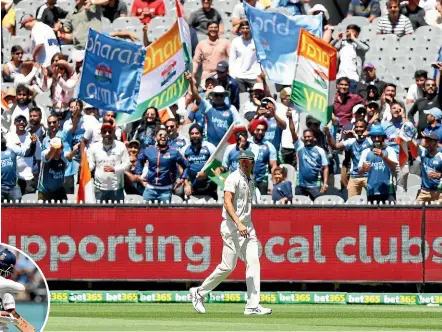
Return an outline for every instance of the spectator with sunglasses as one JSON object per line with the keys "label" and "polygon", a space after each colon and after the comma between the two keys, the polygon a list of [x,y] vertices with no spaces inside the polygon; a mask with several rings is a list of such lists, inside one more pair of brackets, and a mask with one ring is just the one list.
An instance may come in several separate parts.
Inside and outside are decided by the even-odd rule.
{"label": "spectator with sunglasses", "polygon": [[165,126],[168,133],[168,142],[169,146],[178,150],[179,150],[189,143],[188,139],[178,134],[178,124],[176,119],[174,118],[170,118],[165,122]]}
{"label": "spectator with sunglasses", "polygon": [[2,71],[3,81],[6,82],[14,82],[15,77],[19,72],[20,74],[20,69],[23,62],[23,60],[22,60],[24,52],[21,46],[17,45],[13,45],[11,49],[11,60],[4,65]]}
{"label": "spectator with sunglasses", "polygon": [[124,143],[115,140],[115,123],[111,120],[108,122],[103,123],[101,128],[102,142],[97,142],[91,145],[87,153],[89,165],[91,171],[95,170],[95,175],[94,179],[95,187],[95,197],[97,201],[124,201],[124,172],[129,170],[131,164],[127,149]]}
{"label": "spectator with sunglasses", "polygon": [[[440,108],[442,107],[442,93],[440,88],[437,92],[436,81],[429,78],[424,82],[424,97],[417,99],[410,110],[408,114],[408,120],[414,123],[414,117],[417,112],[419,116],[417,124],[418,137],[420,138],[421,133],[427,126],[427,116],[424,111],[435,107]],[[438,62],[437,65],[440,74],[442,71],[442,62]],[[440,75],[440,81],[442,81],[442,75]]]}

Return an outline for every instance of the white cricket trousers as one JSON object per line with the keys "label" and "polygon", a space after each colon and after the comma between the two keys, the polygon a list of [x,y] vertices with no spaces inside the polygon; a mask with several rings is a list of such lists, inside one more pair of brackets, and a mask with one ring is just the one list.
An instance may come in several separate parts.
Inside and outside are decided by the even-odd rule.
{"label": "white cricket trousers", "polygon": [[260,297],[260,265],[258,251],[258,242],[253,224],[246,225],[250,235],[247,239],[241,236],[235,224],[230,221],[224,220],[221,225],[221,233],[223,240],[223,244],[222,261],[211,274],[202,284],[198,289],[199,294],[204,297],[226,279],[235,268],[239,256],[246,262],[246,271],[247,299],[246,308],[255,308],[259,305]]}

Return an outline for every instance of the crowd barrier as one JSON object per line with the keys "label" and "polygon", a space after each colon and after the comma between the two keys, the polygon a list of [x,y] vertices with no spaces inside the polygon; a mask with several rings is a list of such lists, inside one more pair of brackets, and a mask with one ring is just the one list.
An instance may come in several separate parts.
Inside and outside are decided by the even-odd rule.
{"label": "crowd barrier", "polygon": [[[220,234],[221,206],[135,206],[59,205],[7,205],[2,205],[2,242],[18,247],[27,253],[37,262],[48,279],[69,280],[203,280],[221,260],[222,240]],[[361,207],[305,206],[290,207],[278,206],[258,206],[254,208],[252,217],[260,243],[261,279],[269,281],[337,282],[410,282],[417,283],[442,282],[442,209],[438,206],[410,206]],[[238,268],[230,275],[229,280],[244,280],[244,263],[239,259]]]}
{"label": "crowd barrier", "polygon": [[[358,293],[336,292],[262,292],[260,295],[260,302],[264,304],[378,304],[419,305],[438,305],[442,304],[442,293]],[[51,291],[51,303],[190,303],[192,300],[188,291]],[[205,297],[205,303],[245,303],[248,295],[244,292],[224,292],[214,291]]]}

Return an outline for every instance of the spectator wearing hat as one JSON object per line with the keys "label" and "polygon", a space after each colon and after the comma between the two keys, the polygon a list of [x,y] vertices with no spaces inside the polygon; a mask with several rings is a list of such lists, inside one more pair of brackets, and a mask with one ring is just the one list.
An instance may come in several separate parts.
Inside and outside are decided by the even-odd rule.
{"label": "spectator wearing hat", "polygon": [[375,66],[371,63],[366,63],[363,67],[363,77],[359,82],[356,88],[356,94],[360,95],[363,98],[367,100],[368,98],[368,89],[370,86],[374,86],[377,88],[377,92],[383,91],[384,87],[386,83],[378,78],[377,79],[377,75]]}
{"label": "spectator wearing hat", "polygon": [[75,0],[76,4],[75,8],[69,12],[67,16],[63,21],[62,28],[57,33],[58,38],[65,43],[74,45],[78,48],[83,48],[86,46],[89,27],[100,32],[102,31],[102,24],[101,20],[103,15],[103,6],[108,4],[108,0]]}
{"label": "spectator wearing hat", "polygon": [[349,4],[348,12],[347,13],[347,17],[358,16],[365,17],[371,22],[377,17],[381,16],[381,10],[380,5],[378,0],[351,0]]}
{"label": "spectator wearing hat", "polygon": [[102,124],[101,132],[102,134],[102,142],[93,143],[88,150],[87,155],[90,171],[96,170],[94,179],[95,187],[95,196],[98,201],[120,201],[124,200],[124,172],[129,169],[131,164],[129,159],[129,155],[126,147],[124,143],[115,140],[115,126],[113,122],[107,122]]}
{"label": "spectator wearing hat", "polygon": [[[419,135],[426,128],[427,124],[426,113],[425,115],[424,111],[436,107],[440,109],[442,106],[442,89],[437,90],[436,81],[427,77],[424,84],[424,97],[417,99],[409,111],[408,115],[408,119],[413,122],[415,114],[418,113],[418,118],[417,127]],[[442,70],[442,63],[437,63],[439,71],[439,74]],[[442,75],[440,75],[440,80],[442,83]]]}
{"label": "spectator wearing hat", "polygon": [[[87,127],[83,136],[83,140],[86,146],[89,146],[94,143],[102,141],[102,135],[101,130],[103,123],[116,123],[116,112],[112,111],[105,111],[102,118],[100,122],[96,123],[95,127]],[[125,143],[128,141],[126,132],[119,126],[115,126],[115,136],[114,138],[118,141]]]}
{"label": "spectator wearing hat", "polygon": [[198,32],[210,35],[210,27],[212,23],[216,23],[217,26],[219,26],[219,33],[222,34],[224,33],[224,26],[222,22],[222,17],[216,9],[212,7],[213,0],[203,0],[201,8],[191,13],[188,22],[189,26],[194,28]]}
{"label": "spectator wearing hat", "polygon": [[414,75],[415,83],[411,84],[408,90],[406,98],[406,104],[413,104],[416,100],[424,97],[424,90],[423,92],[424,85],[428,75],[427,71],[423,70],[417,70]]}
{"label": "spectator wearing hat", "polygon": [[218,63],[216,69],[216,74],[210,77],[215,80],[216,80],[217,84],[216,85],[222,86],[225,90],[229,92],[229,101],[231,105],[235,106],[238,111],[239,109],[239,94],[240,90],[238,81],[229,74],[229,66],[228,62],[223,60]]}
{"label": "spectator wearing hat", "polygon": [[39,164],[41,157],[41,145],[38,139],[37,135],[29,133],[26,129],[28,123],[26,119],[23,115],[19,115],[14,120],[14,124],[16,128],[15,132],[10,132],[5,136],[8,147],[14,148],[19,147],[29,147],[34,140],[37,140],[36,145],[35,152],[32,156],[22,157],[17,157],[17,167],[18,183],[22,195],[36,192],[36,177],[33,170],[38,170],[38,166],[34,169],[34,158],[36,164]]}
{"label": "spectator wearing hat", "polygon": [[310,8],[307,12],[308,15],[318,15],[322,13],[323,15],[323,20],[322,24],[323,30],[322,40],[329,44],[332,39],[332,36],[334,28],[333,25],[329,24],[330,15],[329,14],[328,10],[321,4],[315,4],[314,6]]}
{"label": "spectator wearing hat", "polygon": [[24,52],[21,46],[17,45],[13,45],[11,49],[11,60],[6,63],[3,67],[2,69],[2,73],[3,81],[6,82],[14,82],[15,77],[20,71],[21,66],[23,62],[23,56]]}
{"label": "spectator wearing hat", "polygon": [[207,195],[217,200],[217,185],[208,179],[207,174],[202,169],[210,157],[215,151],[216,147],[209,142],[203,140],[203,128],[196,123],[189,126],[189,131],[190,143],[186,144],[180,151],[189,164],[189,180],[192,190],[192,195]]}
{"label": "spectator wearing hat", "polygon": [[47,0],[46,3],[37,8],[36,15],[36,19],[52,28],[56,33],[59,29],[61,24],[62,19],[66,18],[68,12],[64,10],[58,6],[56,6],[58,0]]}
{"label": "spectator wearing hat", "polygon": [[427,120],[428,126],[424,129],[423,133],[427,135],[427,138],[430,133],[432,133],[436,134],[439,138],[438,143],[441,148],[442,146],[442,127],[441,123],[442,119],[442,111],[438,108],[435,107],[429,110],[425,110],[424,112],[427,116]]}
{"label": "spectator wearing hat", "polygon": [[130,165],[129,169],[124,172],[124,191],[129,195],[136,195],[143,196],[144,187],[139,183],[138,179],[138,175],[136,174],[136,170],[138,166],[138,157],[140,150],[141,145],[139,141],[135,140],[131,140],[127,145],[127,149],[129,156]]}
{"label": "spectator wearing hat", "polygon": [[232,135],[236,136],[235,137],[236,143],[228,145],[225,150],[223,157],[222,166],[215,170],[215,175],[221,174],[227,172],[231,173],[238,169],[238,158],[242,151],[252,151],[256,157],[259,150],[258,146],[252,142],[248,140],[248,133],[245,127],[240,126],[234,128]]}
{"label": "spectator wearing hat", "polygon": [[245,118],[249,121],[251,121],[254,117],[257,111],[261,104],[261,100],[266,97],[266,93],[265,91],[264,84],[262,83],[255,83],[252,88],[250,95],[250,100],[249,100],[244,104],[243,109],[243,113]]}
{"label": "spectator wearing hat", "polygon": [[338,50],[340,62],[339,63],[339,69],[336,77],[338,78],[345,77],[350,79],[350,93],[356,93],[357,85],[360,79],[361,70],[360,63],[362,63],[362,59],[370,47],[358,39],[361,30],[360,27],[354,24],[347,25],[346,33],[342,32],[338,34],[338,38],[330,43]]}
{"label": "spectator wearing hat", "polygon": [[[156,136],[156,145],[145,148],[138,156],[138,163],[136,173],[139,177],[139,181],[144,187],[143,199],[146,201],[163,201],[161,202],[171,201],[172,192],[180,186],[184,184],[184,191],[187,196],[192,194],[191,186],[188,180],[189,164],[179,151],[168,146],[168,134],[165,126],[161,126],[157,129]],[[183,169],[181,175],[178,174],[178,165]],[[142,172],[147,162],[147,174]],[[179,176],[179,181],[176,180]]]}
{"label": "spectator wearing hat", "polygon": [[16,101],[10,108],[9,112],[11,113],[10,125],[9,132],[15,132],[16,128],[15,123],[15,118],[21,115],[25,117],[27,124],[29,121],[29,112],[32,107],[36,106],[31,90],[26,86],[20,83],[16,88]]}
{"label": "spectator wearing hat", "polygon": [[241,36],[234,38],[231,45],[229,61],[230,71],[233,76],[238,82],[240,92],[248,92],[257,81],[257,77],[262,72],[256,56],[256,48],[251,35],[249,23],[248,21],[244,21],[239,24],[239,31]]}
{"label": "spectator wearing hat", "polygon": [[24,14],[20,21],[21,27],[31,31],[32,48],[33,48],[32,54],[33,60],[43,65],[45,68],[51,66],[51,60],[54,54],[60,52],[58,40],[52,28],[49,26],[41,22],[38,22],[33,16],[29,14]]}
{"label": "spectator wearing hat", "polygon": [[256,154],[256,160],[253,173],[254,173],[256,185],[262,195],[268,195],[268,188],[269,168],[272,175],[274,169],[277,167],[277,151],[273,145],[273,144],[268,141],[264,141],[265,134],[268,128],[267,120],[262,119],[254,119],[250,125],[249,130],[253,138],[248,139],[259,147],[258,153]]}
{"label": "spectator wearing hat", "polygon": [[407,3],[401,3],[400,8],[400,14],[404,15],[404,16],[408,17],[414,30],[422,26],[424,26],[428,25],[425,20],[425,11],[423,8],[419,7],[419,4],[420,0],[408,0]]}
{"label": "spectator wearing hat", "polygon": [[334,109],[334,114],[339,120],[339,125],[341,129],[345,124],[351,121],[352,117],[352,110],[355,105],[361,104],[365,105],[365,100],[360,96],[349,92],[350,83],[350,79],[346,77],[342,77],[337,80],[337,89],[333,105]]}
{"label": "spectator wearing hat", "polygon": [[276,150],[279,152],[281,143],[283,129],[284,131],[287,128],[286,117],[282,110],[276,108],[276,101],[270,97],[266,97],[261,100],[261,105],[258,110],[253,119],[259,119],[261,118],[267,120],[268,127],[265,133],[264,140],[265,141],[272,143]]}
{"label": "spectator wearing hat", "polygon": [[[290,121],[289,126],[292,136],[295,149],[297,151],[298,161],[298,176],[297,185],[295,189],[295,195],[307,196],[314,200],[326,192],[328,188],[328,182],[329,162],[325,151],[316,145],[316,140],[313,132],[310,128],[303,131],[303,142],[299,139],[292,121]],[[292,117],[292,110],[288,108],[287,115],[288,120]]]}
{"label": "spectator wearing hat", "polygon": [[433,132],[431,133],[423,133],[423,138],[421,144],[419,147],[419,152],[421,159],[421,174],[422,182],[420,191],[416,199],[416,203],[438,202],[442,203],[442,189],[441,185],[442,171],[442,153],[438,151],[438,140],[440,143],[441,137]]}
{"label": "spectator wearing hat", "polygon": [[71,160],[77,151],[73,151],[65,154],[63,150],[63,142],[59,137],[55,137],[50,140],[48,149],[42,151],[41,160],[42,158],[42,163],[37,187],[38,191],[38,200],[49,201],[53,200],[58,201],[67,200],[67,196],[64,187],[64,176],[68,163],[68,155]]}
{"label": "spectator wearing hat", "polygon": [[2,133],[1,140],[1,200],[21,200],[22,194],[20,189],[17,185],[17,159],[22,158],[31,157],[35,154],[37,138],[34,134],[27,143],[28,145],[19,146],[17,145],[10,145],[8,146],[6,138]]}
{"label": "spectator wearing hat", "polygon": [[194,79],[190,73],[186,73],[186,78],[189,82],[191,87],[192,96],[201,111],[205,116],[207,128],[207,141],[217,146],[230,127],[232,123],[240,123],[239,115],[235,107],[236,106],[226,104],[224,99],[230,95],[222,86],[216,86],[209,94],[210,99],[207,100],[200,97],[197,90]]}
{"label": "spectator wearing hat", "polygon": [[405,16],[400,13],[399,2],[398,0],[387,0],[387,6],[388,14],[383,16],[379,19],[376,32],[379,34],[394,34],[399,38],[407,34],[412,34],[414,31],[411,23],[409,19]]}
{"label": "spectator wearing hat", "polygon": [[369,135],[373,143],[373,148],[368,148],[363,151],[360,158],[358,166],[359,170],[359,175],[363,176],[368,173],[367,178],[367,199],[369,203],[380,202],[395,202],[396,198],[395,191],[395,187],[392,180],[393,172],[396,168],[398,162],[396,153],[393,148],[383,143],[386,136],[384,129],[379,125],[373,125],[369,133]]}
{"label": "spectator wearing hat", "polygon": [[215,74],[217,70],[217,66],[220,61],[227,61],[230,54],[230,41],[224,38],[219,38],[219,25],[215,22],[210,22],[208,25],[208,39],[202,40],[197,45],[193,59],[193,74],[195,77],[201,64],[202,68],[202,74],[201,79],[204,79]]}

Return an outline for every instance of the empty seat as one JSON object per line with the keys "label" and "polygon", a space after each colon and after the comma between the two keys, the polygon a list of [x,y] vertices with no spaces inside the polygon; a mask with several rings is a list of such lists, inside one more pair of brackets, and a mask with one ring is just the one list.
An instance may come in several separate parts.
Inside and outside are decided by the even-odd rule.
{"label": "empty seat", "polygon": [[176,195],[172,195],[171,199],[171,203],[178,204],[183,203],[183,199],[179,196]]}
{"label": "empty seat", "polygon": [[26,194],[22,196],[22,202],[26,202],[28,201],[33,202],[38,200],[38,194],[36,193],[28,193],[30,194]]}
{"label": "empty seat", "polygon": [[126,203],[132,204],[143,203],[144,201],[142,196],[138,195],[126,195],[124,201]]}
{"label": "empty seat", "polygon": [[199,203],[200,202],[205,203],[203,202],[210,203],[216,203],[215,199],[210,196],[204,195],[193,195],[189,197],[189,200],[195,203]]}
{"label": "empty seat", "polygon": [[421,186],[419,185],[415,185],[413,186],[408,186],[407,191],[407,196],[412,197],[410,198],[416,199],[418,192],[419,191]]}
{"label": "empty seat", "polygon": [[347,201],[346,200],[346,204],[366,204],[367,202],[367,198],[364,196],[360,195],[356,195],[356,196],[349,197]]}
{"label": "empty seat", "polygon": [[387,67],[388,73],[392,75],[397,79],[398,79],[403,75],[407,73],[414,74],[416,70],[416,68],[413,64],[409,63],[394,63]]}
{"label": "empty seat", "polygon": [[103,16],[101,17],[102,29],[109,29],[107,28],[111,27],[111,23],[109,19]]}
{"label": "empty seat", "polygon": [[134,17],[119,17],[112,22],[112,27],[117,30],[124,31],[129,27],[141,27],[142,29],[142,24],[140,20],[138,18]]}
{"label": "empty seat", "polygon": [[395,36],[397,35],[377,35],[376,38],[373,39],[373,43],[378,46],[378,48],[382,49],[383,50],[389,50],[387,49],[394,47],[398,42],[398,38]]}
{"label": "empty seat", "polygon": [[10,45],[13,46],[19,45],[20,46],[23,48],[25,54],[33,53],[32,52],[32,47],[31,40],[32,39],[21,36],[15,36],[11,37]]}
{"label": "empty seat", "polygon": [[260,203],[268,203],[273,202],[272,197],[271,195],[261,195],[260,199]]}
{"label": "empty seat", "polygon": [[419,186],[421,186],[422,182],[422,180],[420,176],[413,174],[409,174],[407,183],[408,187]]}
{"label": "empty seat", "polygon": [[397,81],[397,79],[394,75],[386,73],[382,73],[384,74],[379,75],[380,79],[386,82],[387,83],[394,83],[394,85]]}
{"label": "empty seat", "polygon": [[428,26],[428,25],[426,26],[422,26],[415,30],[414,34],[415,32],[416,37],[420,38],[424,38],[430,35],[439,35],[441,32],[440,28],[432,26]]}
{"label": "empty seat", "polygon": [[397,195],[396,199],[396,203],[399,204],[409,204],[413,203],[415,199],[412,198],[412,197],[405,195]]}
{"label": "empty seat", "polygon": [[342,197],[335,195],[322,195],[324,196],[319,196],[319,197],[315,199],[314,203],[317,204],[340,204],[344,203],[344,199]]}
{"label": "empty seat", "polygon": [[309,198],[311,197],[300,195],[294,195],[292,199],[292,203],[295,204],[311,204],[312,202],[313,201]]}

